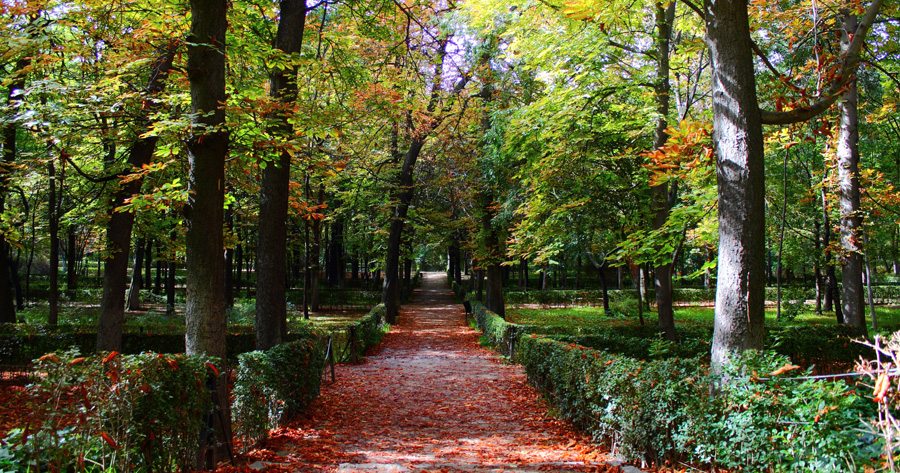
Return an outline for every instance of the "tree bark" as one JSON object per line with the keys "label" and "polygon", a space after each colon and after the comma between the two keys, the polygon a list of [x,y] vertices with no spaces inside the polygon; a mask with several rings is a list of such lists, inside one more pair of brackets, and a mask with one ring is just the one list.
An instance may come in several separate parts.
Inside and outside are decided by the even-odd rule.
{"label": "tree bark", "polygon": [[[129,198],[140,191],[142,179],[137,178],[119,186],[107,210],[109,218],[106,228],[106,253],[103,276],[103,287],[100,305],[100,314],[97,338],[97,349],[101,351],[120,350],[124,326],[124,316],[127,270],[130,245],[135,216],[133,212],[116,210]],[[148,96],[148,111],[138,119],[140,134],[151,129],[153,112],[161,105],[154,99],[163,89],[165,80],[171,68],[177,46],[174,42],[154,61],[144,93]],[[155,135],[145,137],[137,137],[133,142],[129,152],[128,164],[131,169],[139,169],[150,162],[154,153],[158,139]]]}
{"label": "tree bark", "polygon": [[194,131],[187,144],[189,165],[188,200],[186,207],[186,263],[187,285],[185,323],[186,327],[185,340],[186,353],[210,355],[226,360],[226,323],[224,297],[223,221],[225,160],[228,144],[228,135],[225,129],[225,46],[227,1],[223,0],[191,0],[191,28],[188,46],[188,62],[187,73],[190,84],[192,112],[196,118],[193,127]]}
{"label": "tree bark", "polygon": [[[843,318],[845,324],[865,333],[864,296],[862,282],[863,269],[861,232],[862,221],[860,199],[858,132],[858,103],[857,82],[854,77],[847,85],[840,101],[840,128],[836,152],[838,164],[838,178],[840,189],[840,223],[841,259],[843,286]],[[845,11],[843,25],[841,44],[842,51],[846,51],[853,35],[857,29],[857,17]]]}
{"label": "tree bark", "polygon": [[384,280],[382,294],[382,301],[385,305],[386,313],[386,321],[391,324],[395,323],[399,315],[400,278],[399,269],[399,262],[401,250],[402,234],[406,218],[414,195],[413,174],[416,161],[424,145],[425,136],[413,138],[403,159],[403,163],[398,181],[398,187],[395,191],[393,200],[397,203],[394,208],[388,237]]}
{"label": "tree bark", "polygon": [[[48,298],[49,307],[48,322],[49,326],[56,326],[58,322],[59,306],[59,290],[58,286],[59,266],[59,203],[57,192],[62,193],[62,183],[58,182],[58,178],[54,159],[51,159],[48,164],[49,187],[48,200],[48,211],[50,247],[49,291]],[[0,279],[8,280],[8,268]],[[7,260],[5,253],[0,261]]]}
{"label": "tree bark", "polygon": [[[256,278],[256,329],[258,349],[267,349],[282,342],[282,325],[286,323],[286,292],[287,218],[291,157],[287,150],[282,150],[277,162],[271,163],[264,169],[260,191],[260,204],[259,215]],[[301,50],[307,12],[305,0],[280,0],[279,22],[274,44],[275,49],[289,55],[298,54]],[[279,123],[272,132],[286,140],[293,128],[289,121],[290,111],[297,97],[297,67],[291,67],[286,70],[276,69],[270,73],[270,96],[284,108],[277,116]]]}
{"label": "tree bark", "polygon": [[70,227],[67,231],[66,254],[66,291],[67,297],[72,301],[76,296],[78,277],[77,268],[79,256],[78,258],[77,236],[73,228]]}
{"label": "tree bark", "polygon": [[145,247],[144,239],[142,238],[135,243],[135,255],[133,263],[132,274],[127,296],[127,310],[139,310],[141,305],[140,292],[142,285],[142,272],[144,259]]}
{"label": "tree bark", "polygon": [[[344,228],[343,217],[339,214],[335,214],[334,219],[331,224],[331,233],[327,251],[329,256],[328,267],[328,285],[335,287],[339,287],[343,286],[345,274]],[[340,201],[335,200],[334,204],[336,210],[341,205]]]}
{"label": "tree bark", "polygon": [[[0,213],[5,212],[5,204],[10,182],[10,172],[17,157],[17,127],[15,121],[9,119],[2,128],[3,138],[3,153],[2,160],[3,164],[0,168]],[[10,76],[11,81],[8,86],[7,99],[7,106],[12,110],[16,109],[22,99],[21,94],[25,86],[25,77],[24,72],[31,63],[30,57],[16,61],[14,70]],[[13,323],[17,321],[12,289],[8,278],[0,277],[0,323]],[[4,235],[0,235],[0,275],[9,273],[9,264],[6,256],[10,251],[10,246]]]}
{"label": "tree bark", "polygon": [[719,205],[719,255],[713,341],[711,353],[711,365],[717,371],[737,352],[747,349],[762,349],[764,340],[765,256],[765,239],[764,164],[761,116],[757,98],[747,4],[739,0],[706,0],[704,4],[708,45],[713,65],[713,140],[716,152]]}

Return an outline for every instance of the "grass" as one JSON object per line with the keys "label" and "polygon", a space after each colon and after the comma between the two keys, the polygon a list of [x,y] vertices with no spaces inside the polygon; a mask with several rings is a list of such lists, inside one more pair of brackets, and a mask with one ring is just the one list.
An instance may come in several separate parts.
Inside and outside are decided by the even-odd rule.
{"label": "grass", "polygon": [[[628,327],[635,327],[640,324],[635,310],[627,310],[628,316],[617,315],[611,316],[605,315],[602,307],[585,306],[581,307],[539,309],[531,308],[512,308],[507,310],[507,320],[518,324],[551,327],[568,326],[572,332],[585,331],[595,328]],[[712,328],[714,312],[713,307],[689,306],[675,308],[676,327]],[[876,308],[880,332],[884,331],[889,332],[900,330],[900,307],[881,306]],[[811,310],[804,310],[790,323],[800,325],[804,324],[815,325],[835,325],[834,313],[820,315]],[[644,310],[645,325],[657,326],[656,312]],[[767,309],[766,314],[766,325],[778,325],[775,309]],[[871,325],[871,319],[867,313],[867,322]],[[619,310],[615,314],[623,314]]]}
{"label": "grass", "polygon": [[[175,315],[171,316],[165,314],[165,305],[145,299],[145,306],[148,310],[126,312],[125,329],[126,333],[142,333],[175,334],[184,333],[183,305],[177,305]],[[289,304],[288,321],[289,330],[309,322],[328,331],[341,330],[366,314],[366,310],[334,310],[310,313],[310,318],[308,322],[303,319],[302,309]],[[70,303],[60,303],[58,324],[92,330],[97,327],[100,311],[98,304]],[[234,307],[228,310],[228,331],[234,333],[245,333],[254,331],[255,311],[255,299],[236,299]],[[17,317],[21,323],[37,327],[46,325],[49,309],[46,303],[31,305],[18,312]]]}

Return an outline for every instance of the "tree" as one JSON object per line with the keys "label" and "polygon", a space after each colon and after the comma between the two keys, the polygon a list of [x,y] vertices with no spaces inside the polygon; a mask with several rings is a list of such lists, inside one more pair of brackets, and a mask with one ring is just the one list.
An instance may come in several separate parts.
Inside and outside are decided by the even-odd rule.
{"label": "tree", "polygon": [[[289,143],[284,143],[277,161],[264,167],[260,193],[259,221],[258,226],[256,319],[257,349],[267,349],[280,343],[283,337],[282,328],[286,323],[286,260],[288,201],[292,151]],[[272,133],[277,139],[286,140],[292,133],[292,126],[289,121],[298,93],[297,80],[298,70],[296,66],[275,67],[270,74],[270,95],[277,103]],[[289,57],[300,54],[305,27],[307,8],[305,0],[281,0],[278,27],[274,42],[275,49]]]}
{"label": "tree", "polygon": [[751,348],[762,348],[764,337],[765,259],[765,214],[762,124],[787,124],[807,120],[827,109],[838,97],[845,84],[850,80],[857,64],[864,39],[880,7],[881,0],[874,0],[869,6],[851,42],[843,52],[839,72],[823,99],[807,106],[784,112],[769,112],[760,110],[756,89],[753,57],[755,46],[750,36],[747,4],[739,1],[712,1],[706,0],[702,12],[706,21],[707,41],[713,65],[712,91],[713,101],[714,144],[717,157],[719,208],[719,253],[714,331],[712,350],[712,365],[717,371],[736,352]]}
{"label": "tree", "polygon": [[228,134],[225,128],[225,46],[227,1],[223,0],[191,0],[191,26],[188,48],[188,72],[193,118],[192,133],[187,143],[189,168],[188,199],[185,209],[187,231],[186,238],[186,254],[187,286],[185,326],[186,353],[211,355],[224,360],[226,356],[226,325],[224,291],[224,182],[225,160],[228,144]]}

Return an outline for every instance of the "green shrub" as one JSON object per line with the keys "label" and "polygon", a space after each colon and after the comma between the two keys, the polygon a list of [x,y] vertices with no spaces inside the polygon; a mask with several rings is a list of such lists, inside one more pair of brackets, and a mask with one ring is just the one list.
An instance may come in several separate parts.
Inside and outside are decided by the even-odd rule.
{"label": "green shrub", "polygon": [[235,435],[243,441],[244,446],[250,446],[265,438],[269,430],[278,426],[291,417],[302,412],[319,394],[322,374],[325,364],[324,338],[321,334],[310,331],[299,339],[278,345],[266,351],[253,351],[239,355],[233,395],[232,411]]}
{"label": "green shrub", "polygon": [[787,357],[771,353],[747,352],[722,371],[728,382],[721,385],[717,396],[694,402],[691,408],[695,420],[683,434],[684,442],[697,461],[745,471],[856,471],[878,458],[879,446],[874,438],[863,435],[860,428],[861,418],[873,415],[873,405],[844,382],[827,382],[798,378],[797,373],[785,377],[766,374],[791,363]]}
{"label": "green shrub", "polygon": [[74,351],[47,354],[36,361],[36,369],[45,375],[27,388],[30,413],[23,428],[13,429],[4,441],[9,449],[5,454],[13,457],[22,470],[47,471],[93,470],[114,471],[172,471],[189,468],[196,456],[201,429],[205,428],[204,419],[211,409],[211,397],[205,386],[206,378],[217,370],[211,358],[147,353],[136,355],[121,355],[114,353],[82,358]]}
{"label": "green shrub", "polygon": [[369,349],[379,344],[389,326],[384,322],[385,308],[383,304],[378,304],[369,311],[365,316],[354,322],[353,327],[355,327],[357,338],[357,346],[353,348],[356,351],[350,356],[357,358],[363,355]]}
{"label": "green shrub", "polygon": [[[22,324],[0,324],[0,364],[25,364],[46,353],[68,350],[74,347],[81,353],[87,354],[95,351],[97,337],[94,327],[60,326],[56,328]],[[169,353],[184,353],[184,333],[153,333],[148,331],[144,333],[124,333],[122,343],[122,352],[128,354],[138,354],[144,352]],[[247,333],[229,333],[227,337],[228,358],[234,359],[237,355],[255,349],[255,333]]]}
{"label": "green shrub", "polygon": [[[707,340],[688,340],[675,344],[655,338],[633,336],[646,329],[632,330],[631,336],[617,335],[611,331],[558,339],[525,334],[527,328],[511,324],[474,302],[475,318],[485,337],[495,348],[511,349],[515,360],[523,365],[531,382],[551,401],[561,415],[626,458],[658,464],[681,461],[722,467],[736,471],[846,471],[867,465],[878,458],[879,446],[873,438],[860,435],[860,418],[873,415],[873,408],[847,383],[792,379],[784,376],[763,375],[789,363],[783,355],[749,353],[734,364],[724,374],[728,382],[719,388],[717,396],[710,396],[712,381],[705,358],[709,348]],[[571,341],[593,343],[595,350]],[[638,356],[622,356],[627,352]]]}

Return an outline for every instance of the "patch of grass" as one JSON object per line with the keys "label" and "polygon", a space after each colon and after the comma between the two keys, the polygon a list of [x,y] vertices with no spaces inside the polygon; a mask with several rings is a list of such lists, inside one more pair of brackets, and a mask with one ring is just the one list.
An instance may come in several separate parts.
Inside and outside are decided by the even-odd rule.
{"label": "patch of grass", "polygon": [[[535,309],[531,308],[516,308],[507,310],[507,320],[518,324],[541,327],[566,328],[573,333],[597,328],[638,327],[640,323],[635,311],[629,312],[626,317],[610,316],[605,315],[602,307],[584,307]],[[710,307],[699,306],[675,307],[676,326],[686,328],[711,329],[713,325],[714,309]],[[789,324],[798,325],[831,326],[836,324],[833,313],[817,315],[812,308],[807,307],[791,322],[777,322],[775,308],[766,309],[766,324],[772,326]],[[900,329],[900,307],[881,306],[876,308],[880,332],[892,332]],[[645,326],[654,327],[659,323],[655,312],[644,310]],[[871,325],[871,318],[867,312],[867,322]]]}

